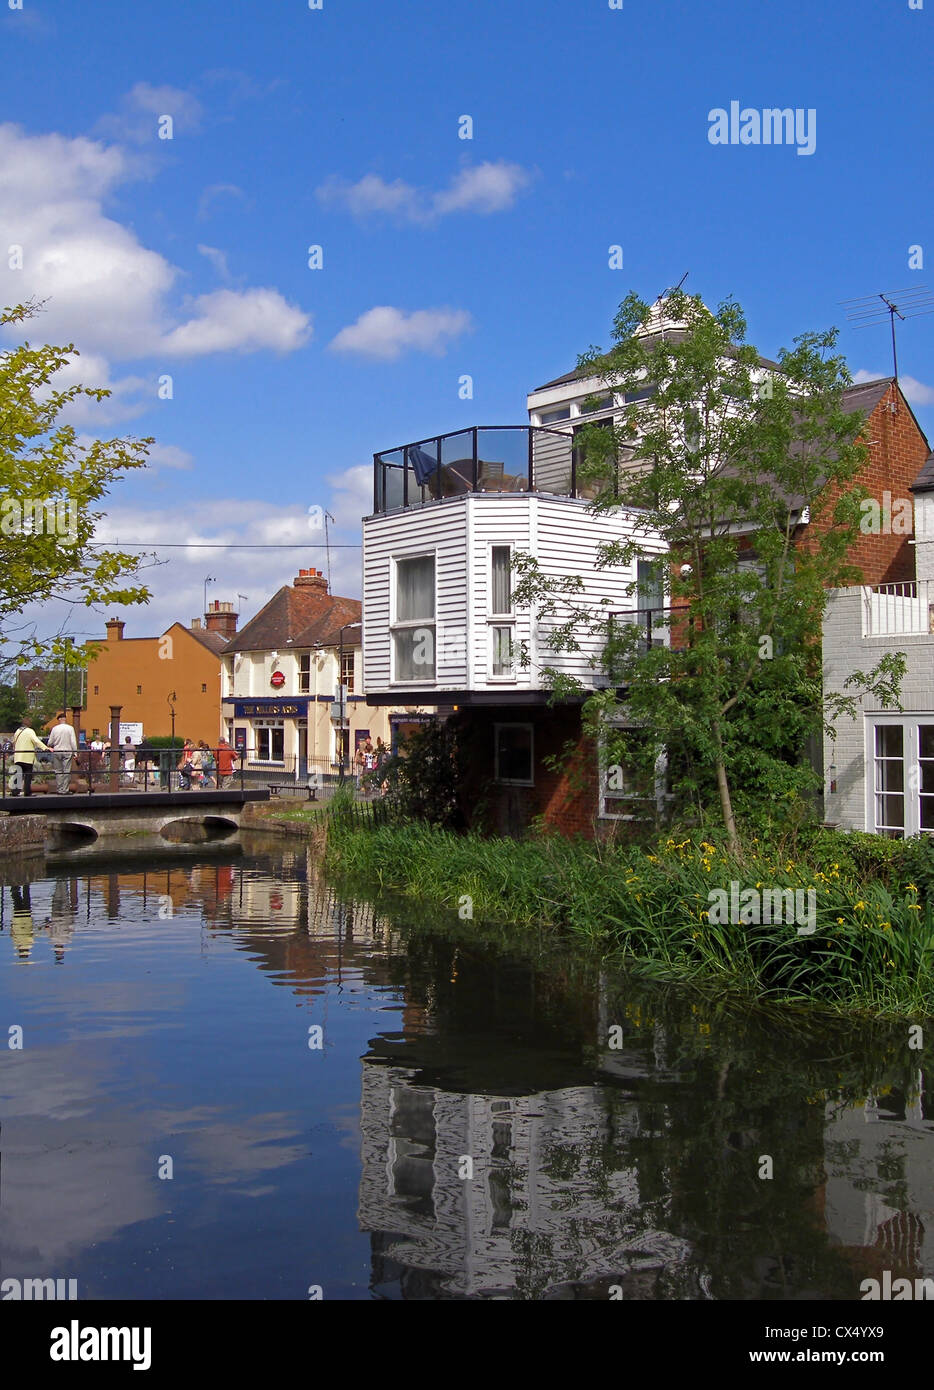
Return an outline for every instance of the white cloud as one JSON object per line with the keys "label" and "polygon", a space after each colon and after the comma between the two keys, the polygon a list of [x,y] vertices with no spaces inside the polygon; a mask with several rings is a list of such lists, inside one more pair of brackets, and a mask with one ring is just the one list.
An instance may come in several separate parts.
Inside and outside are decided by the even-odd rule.
{"label": "white cloud", "polygon": [[339,332],[330,345],[335,351],[350,352],[381,360],[393,360],[409,349],[440,355],[446,351],[448,340],[459,336],[473,327],[468,311],[442,308],[415,311],[410,314],[391,306],[377,306],[363,313],[356,321]]}
{"label": "white cloud", "polygon": [[226,281],[231,279],[226,253],[220,249],[199,243],[197,247],[198,252],[209,260],[220,277]]}
{"label": "white cloud", "polygon": [[529,184],[530,175],[518,165],[500,162],[485,162],[475,167],[462,170],[453,181],[449,189],[435,196],[435,209],[439,215],[461,211],[470,211],[485,214],[501,211],[512,206],[519,191]]}
{"label": "white cloud", "polygon": [[185,450],[177,446],[169,444],[156,443],[148,446],[147,459],[150,465],[155,468],[166,468],[176,470],[190,470],[193,464],[193,456]]}
{"label": "white cloud", "polygon": [[377,175],[367,174],[354,185],[333,176],[317,189],[317,195],[322,204],[344,208],[355,216],[361,217],[374,213],[389,213],[410,220],[419,220],[423,210],[417,190],[400,179],[389,184]]}
{"label": "white cloud", "polygon": [[140,376],[127,376],[114,381],[111,377],[109,365],[105,358],[95,354],[77,353],[53,376],[54,389],[63,389],[76,384],[92,388],[106,388],[112,393],[102,401],[79,395],[62,411],[61,422],[96,430],[137,417],[150,406],[156,395],[156,382]]}
{"label": "white cloud", "polygon": [[903,393],[911,405],[921,406],[934,405],[934,388],[925,384],[910,376],[899,376],[899,383]]}
{"label": "white cloud", "polygon": [[[900,387],[907,401],[914,406],[923,406],[934,405],[934,388],[925,384],[910,376],[903,376],[898,377]],[[890,372],[880,373],[860,369],[854,374],[853,379],[856,384],[878,380],[892,376]]]}
{"label": "white cloud", "polygon": [[[182,476],[172,481],[173,501],[165,506],[111,503],[96,527],[96,540],[111,545],[139,543],[157,555],[160,563],[147,567],[142,578],[154,594],[149,604],[95,611],[59,600],[26,609],[22,621],[41,635],[67,631],[79,640],[102,635],[104,620],[114,614],[127,620],[126,637],[162,634],[174,621],[188,622],[203,611],[205,575],[211,575],[218,581],[208,588],[208,599],[231,600],[240,611],[240,627],[303,568],[328,569],[324,528],[308,515],[310,506],[328,510],[335,519],[329,528],[331,593],[348,597],[361,596],[361,517],[372,511],[372,468],[357,464],[311,485],[306,496],[279,505],[259,498],[238,499],[173,495],[185,481]],[[296,547],[252,550],[216,548],[217,543]],[[196,542],[190,549],[173,548],[178,542]],[[248,596],[241,605],[237,595]]]}
{"label": "white cloud", "polygon": [[[52,135],[30,136],[14,125],[0,125],[0,293],[5,303],[17,303],[31,297],[45,302],[43,315],[30,334],[59,342],[74,341],[104,369],[108,358],[137,359],[161,354],[190,355],[222,351],[293,350],[307,340],[311,320],[270,287],[240,291],[224,290],[195,298],[187,321],[182,320],[169,301],[179,273],[163,256],[142,246],[134,232],[106,215],[102,201],[119,186],[140,175],[140,165],[121,148],[86,139]],[[10,268],[8,246],[22,247],[22,268]]]}
{"label": "white cloud", "polygon": [[307,341],[311,331],[309,316],[285,300],[277,291],[269,288],[257,288],[240,292],[224,289],[200,296],[195,300],[193,317],[165,336],[161,344],[162,351],[170,355],[189,356],[236,350],[242,352],[270,349],[280,352],[293,351]]}
{"label": "white cloud", "polygon": [[[193,456],[181,447],[169,444],[156,443],[148,446],[147,461],[150,471],[157,471],[162,469],[183,470],[190,470],[193,464]],[[76,437],[76,442],[80,448],[89,448],[100,436],[80,432]]]}
{"label": "white cloud", "polygon": [[353,184],[333,176],[317,189],[317,197],[324,205],[342,208],[359,218],[375,214],[386,214],[408,222],[430,223],[454,212],[472,212],[486,215],[504,210],[513,205],[519,192],[531,183],[531,175],[519,165],[502,161],[488,161],[460,170],[446,189],[435,192],[419,188],[397,179],[390,183],[373,174],[368,174]]}
{"label": "white cloud", "polygon": [[[162,633],[174,620],[186,623],[202,612],[205,574],[218,580],[208,588],[208,597],[233,601],[241,610],[240,627],[263,606],[282,585],[290,583],[301,568],[314,567],[327,572],[324,530],[310,524],[307,507],[316,503],[328,509],[338,520],[330,528],[332,593],[358,598],[361,591],[360,517],[371,510],[371,497],[359,496],[359,509],[348,500],[366,467],[330,477],[318,496],[279,505],[256,499],[186,499],[183,506],[152,507],[112,506],[98,524],[96,539],[110,544],[142,542],[167,563],[147,570],[144,578],[154,595],[148,607],[128,607],[118,614],[127,621],[127,637]],[[102,629],[106,614],[80,613],[82,629]],[[297,547],[293,549],[218,549],[216,543]],[[42,629],[55,630],[54,607],[47,604]],[[194,542],[190,549],[159,549],[160,542]],[[248,595],[248,602],[239,606],[237,594]],[[333,502],[332,490],[343,498]]]}
{"label": "white cloud", "polygon": [[159,122],[162,117],[171,116],[173,124],[173,134],[194,132],[199,128],[202,115],[201,105],[191,94],[169,85],[155,86],[145,82],[138,82],[121,100],[119,113],[105,115],[97,122],[96,133],[109,137],[142,144],[159,139]]}
{"label": "white cloud", "polygon": [[243,190],[236,185],[225,183],[219,183],[210,185],[204,189],[199,200],[198,211],[198,220],[206,220],[213,212],[212,204],[222,197],[233,197],[242,200],[246,200],[246,195]]}

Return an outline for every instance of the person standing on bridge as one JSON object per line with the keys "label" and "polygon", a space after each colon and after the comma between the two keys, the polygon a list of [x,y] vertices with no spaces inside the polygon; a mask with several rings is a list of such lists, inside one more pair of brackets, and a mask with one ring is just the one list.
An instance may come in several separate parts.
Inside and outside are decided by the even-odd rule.
{"label": "person standing on bridge", "polygon": [[192,757],[194,749],[191,739],[185,739],[180,759],[178,764],[179,780],[179,790],[192,790],[192,774],[193,768]]}
{"label": "person standing on bridge", "polygon": [[[32,779],[37,751],[49,751],[48,747],[35,733],[25,716],[16,731],[14,738],[14,766],[18,768],[22,779],[24,796],[30,796]],[[19,791],[14,791],[12,795],[18,795]]]}
{"label": "person standing on bridge", "polygon": [[236,755],[226,738],[220,738],[216,753],[216,763],[218,778],[218,787],[222,789],[230,786],[237,762]]}
{"label": "person standing on bridge", "polygon": [[57,721],[48,737],[48,746],[52,751],[52,758],[56,779],[56,790],[59,795],[68,795],[70,791],[70,777],[73,759],[77,751],[77,741],[74,729],[67,721],[65,711],[60,711],[57,716]]}

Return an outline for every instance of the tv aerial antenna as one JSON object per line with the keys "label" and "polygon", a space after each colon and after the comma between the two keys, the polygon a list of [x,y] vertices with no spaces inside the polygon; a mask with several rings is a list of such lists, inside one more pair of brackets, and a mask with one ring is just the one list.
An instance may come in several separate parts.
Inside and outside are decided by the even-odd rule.
{"label": "tv aerial antenna", "polygon": [[840,302],[846,307],[846,317],[855,329],[875,327],[888,316],[890,321],[893,361],[893,377],[898,383],[898,370],[895,319],[904,320],[925,314],[934,313],[934,299],[926,285],[917,285],[890,294],[880,293]]}
{"label": "tv aerial antenna", "polygon": [[331,569],[330,548],[328,524],[329,521],[336,524],[335,519],[326,509],[324,513],[325,532],[326,560],[328,587],[328,591],[331,592]]}

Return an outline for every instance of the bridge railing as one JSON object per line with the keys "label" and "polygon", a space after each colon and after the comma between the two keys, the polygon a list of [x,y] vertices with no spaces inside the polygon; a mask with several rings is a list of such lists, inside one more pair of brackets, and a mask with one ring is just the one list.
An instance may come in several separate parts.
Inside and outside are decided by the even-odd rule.
{"label": "bridge railing", "polygon": [[[149,749],[134,755],[131,761],[121,756],[112,768],[109,752],[83,748],[73,755],[69,773],[69,793],[78,795],[99,792],[142,792],[235,789],[259,785],[245,776],[242,764],[225,776],[219,773],[218,766],[224,766],[224,749],[214,750],[214,768],[188,776],[179,768],[180,754],[178,749]],[[2,797],[23,795],[25,790],[23,769],[17,766],[13,752],[0,750],[0,793]],[[58,794],[57,775],[51,755],[39,753],[33,766],[30,781],[31,794]]]}
{"label": "bridge railing", "polygon": [[[122,757],[112,768],[109,752],[82,748],[72,758],[69,776],[69,793],[182,791],[195,793],[220,789],[266,789],[274,796],[326,801],[342,783],[353,785],[359,798],[368,799],[379,794],[379,768],[369,768],[352,760],[318,756],[262,761],[253,750],[242,750],[231,773],[222,776],[219,769],[229,762],[231,748],[213,750],[214,767],[189,772],[182,768],[179,749],[147,749],[143,746],[133,753],[132,762]],[[50,755],[38,754],[31,776],[31,794],[58,794],[56,771]],[[0,750],[0,796],[24,794],[23,777],[12,752]]]}

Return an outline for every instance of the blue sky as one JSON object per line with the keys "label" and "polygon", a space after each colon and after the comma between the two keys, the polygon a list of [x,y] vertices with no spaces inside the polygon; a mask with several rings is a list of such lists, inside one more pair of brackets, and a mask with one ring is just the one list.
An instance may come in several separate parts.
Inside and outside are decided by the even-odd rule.
{"label": "blue sky", "polygon": [[[845,325],[841,299],[934,282],[934,270],[909,268],[910,246],[933,258],[931,151],[934,0],[914,11],[905,0],[856,0],[852,3],[626,0],[621,11],[600,0],[481,0],[445,5],[433,0],[327,0],[315,11],[303,0],[166,0],[128,5],[125,0],[23,0],[23,10],[0,10],[5,82],[0,113],[0,242],[23,245],[23,270],[0,268],[4,303],[34,292],[49,301],[35,336],[76,343],[84,354],[78,378],[115,388],[109,407],[79,419],[87,434],[155,434],[154,468],[116,488],[107,535],[124,541],[309,542],[301,551],[163,551],[149,611],[126,612],[128,635],[143,635],[200,612],[205,575],[210,599],[248,594],[247,616],[301,566],[325,563],[307,508],[325,506],[336,516],[335,542],[358,543],[374,450],[469,423],[522,423],[527,390],[570,368],[589,343],[608,344],[614,308],[631,288],[650,299],[689,271],[686,287],[713,304],[732,294],[746,309],[750,339],[769,357],[800,332],[837,323],[852,372],[889,373],[888,325],[857,332]],[[816,148],[710,144],[708,111],[736,100],[745,108],[790,107],[816,111]],[[934,438],[934,314],[900,327],[899,365],[923,428]],[[44,630],[97,631],[95,617],[53,604],[41,618]],[[334,589],[359,594],[359,551],[332,553]],[[623,270],[608,268],[610,245],[623,246]],[[323,247],[323,269],[308,268],[308,246]],[[473,400],[458,399],[461,375],[473,377]],[[161,116],[173,116],[173,139],[157,138]],[[157,399],[158,379],[171,374],[172,399]],[[462,115],[473,118],[473,140],[457,138]]]}

